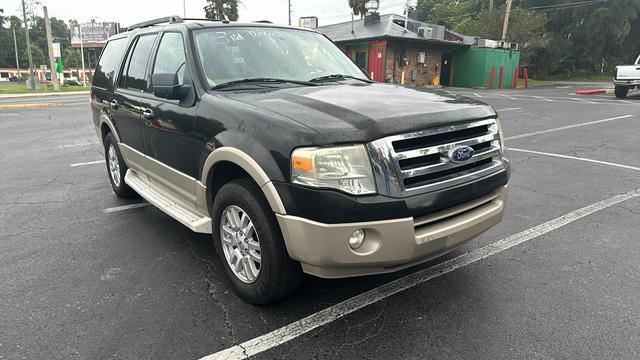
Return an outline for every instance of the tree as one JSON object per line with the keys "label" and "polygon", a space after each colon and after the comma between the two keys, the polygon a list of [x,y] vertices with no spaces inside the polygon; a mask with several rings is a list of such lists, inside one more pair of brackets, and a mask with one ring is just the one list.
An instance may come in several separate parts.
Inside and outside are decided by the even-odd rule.
{"label": "tree", "polygon": [[366,4],[367,0],[349,0],[348,2],[349,6],[352,10],[353,14],[357,16],[358,14],[362,19],[366,14],[367,10],[366,8]]}
{"label": "tree", "polygon": [[204,6],[205,13],[205,17],[209,19],[222,20],[237,21],[239,16],[238,7],[241,2],[238,0],[207,0],[208,5]]}

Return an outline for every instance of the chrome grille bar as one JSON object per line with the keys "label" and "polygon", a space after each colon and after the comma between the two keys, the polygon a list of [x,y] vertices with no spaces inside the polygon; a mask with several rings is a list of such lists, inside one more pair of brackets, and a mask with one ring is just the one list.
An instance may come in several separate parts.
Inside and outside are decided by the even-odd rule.
{"label": "chrome grille bar", "polygon": [[[403,197],[436,190],[466,182],[486,176],[503,168],[502,159],[502,146],[496,119],[486,119],[391,136],[371,142],[367,146],[372,163],[378,191],[381,194],[396,197]],[[471,146],[476,152],[470,159],[462,163],[454,162],[449,159],[449,151],[460,146]]]}

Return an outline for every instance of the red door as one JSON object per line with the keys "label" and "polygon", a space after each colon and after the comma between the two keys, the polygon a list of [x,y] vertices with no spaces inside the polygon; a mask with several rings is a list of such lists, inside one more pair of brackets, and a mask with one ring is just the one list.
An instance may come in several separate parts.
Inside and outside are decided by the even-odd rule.
{"label": "red door", "polygon": [[384,81],[384,71],[386,48],[387,41],[381,41],[379,42],[374,42],[370,43],[369,50],[369,61],[368,68],[369,76],[375,81],[380,82]]}

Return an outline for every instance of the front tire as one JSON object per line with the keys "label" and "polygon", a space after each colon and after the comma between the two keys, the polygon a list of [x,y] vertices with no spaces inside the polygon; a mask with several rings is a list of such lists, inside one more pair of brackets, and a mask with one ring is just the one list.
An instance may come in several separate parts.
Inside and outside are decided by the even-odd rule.
{"label": "front tire", "polygon": [[214,200],[212,214],[214,247],[229,279],[236,291],[245,301],[255,304],[264,304],[278,300],[294,291],[302,279],[301,265],[289,258],[280,229],[274,214],[258,186],[249,179],[239,179],[225,184],[218,192]]}
{"label": "front tire", "polygon": [[615,85],[615,96],[618,98],[625,98],[627,95],[629,91],[629,88],[626,86]]}
{"label": "front tire", "polygon": [[117,196],[124,198],[134,198],[139,197],[137,193],[125,183],[124,178],[128,169],[121,155],[117,142],[111,133],[108,133],[105,138],[104,142],[105,152],[105,157],[107,170],[112,187]]}

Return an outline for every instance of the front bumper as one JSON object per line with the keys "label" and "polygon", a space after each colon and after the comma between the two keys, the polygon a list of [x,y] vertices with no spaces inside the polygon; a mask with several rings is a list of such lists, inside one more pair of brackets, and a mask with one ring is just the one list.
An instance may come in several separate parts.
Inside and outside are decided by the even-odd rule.
{"label": "front bumper", "polygon": [[[306,273],[325,278],[339,278],[393,272],[444,255],[497,224],[503,217],[507,196],[507,185],[495,191],[470,201],[422,217],[409,217],[387,220],[332,224],[323,223],[296,216],[276,214],[290,257],[300,262]],[[356,229],[365,229],[365,241],[359,249],[353,251],[348,244],[348,238]]]}
{"label": "front bumper", "polygon": [[620,86],[640,86],[640,79],[614,79],[614,84]]}

